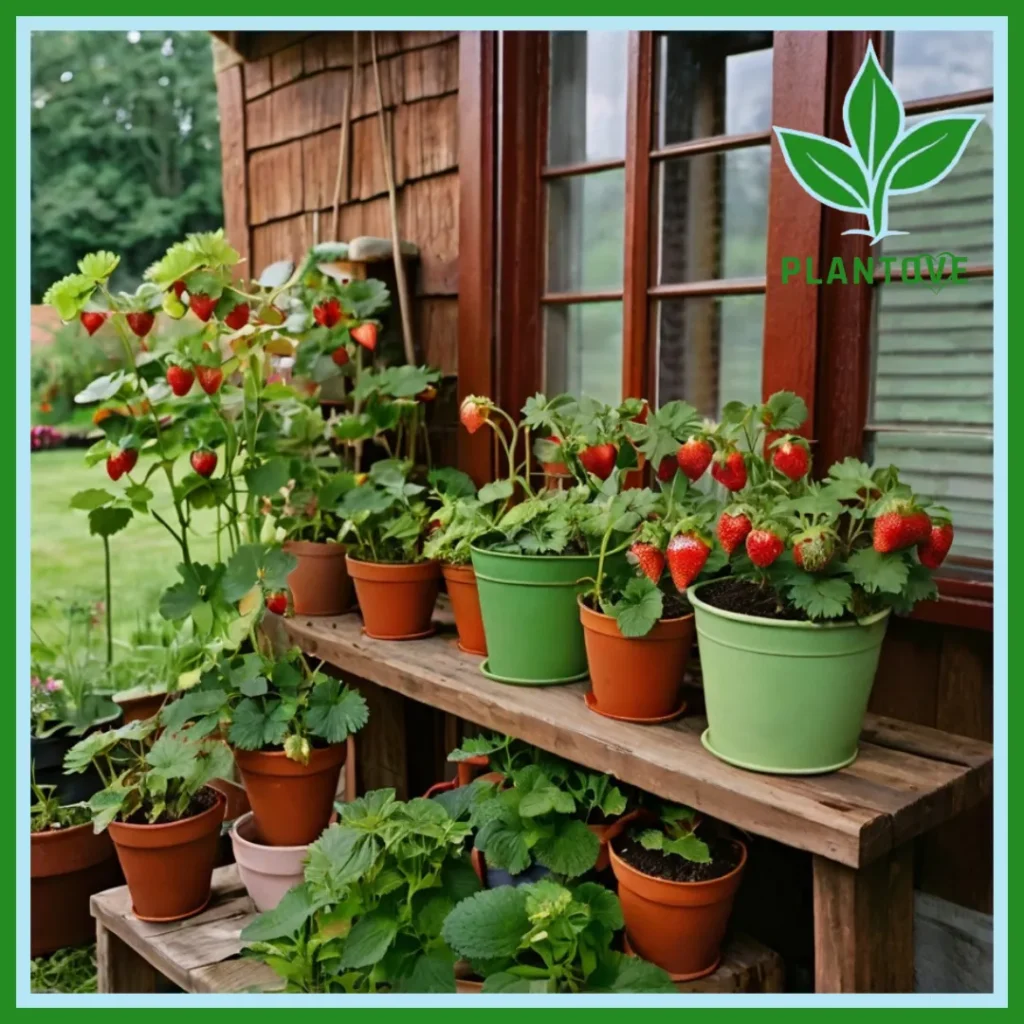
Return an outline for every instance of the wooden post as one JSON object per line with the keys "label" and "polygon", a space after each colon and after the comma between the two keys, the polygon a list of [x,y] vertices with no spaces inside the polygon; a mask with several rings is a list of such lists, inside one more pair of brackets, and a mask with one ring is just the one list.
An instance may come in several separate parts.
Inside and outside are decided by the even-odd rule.
{"label": "wooden post", "polygon": [[914,982],[913,915],[913,874],[912,843],[907,843],[867,867],[857,870],[819,856],[813,857],[813,879],[815,958],[815,991],[821,993],[913,992]]}
{"label": "wooden post", "polygon": [[99,993],[129,993],[133,994],[154,993],[158,991],[158,983],[161,976],[152,965],[113,932],[96,920],[96,933],[97,987]]}

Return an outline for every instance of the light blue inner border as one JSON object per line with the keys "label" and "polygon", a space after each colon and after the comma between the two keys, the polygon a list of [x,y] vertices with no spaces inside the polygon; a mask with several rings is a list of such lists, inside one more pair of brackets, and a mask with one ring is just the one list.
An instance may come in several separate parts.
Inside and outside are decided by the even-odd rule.
{"label": "light blue inner border", "polygon": [[[990,30],[994,35],[994,357],[994,752],[994,938],[995,942],[994,993],[975,996],[889,995],[622,996],[515,996],[460,998],[441,996],[204,996],[38,996],[29,991],[29,886],[17,885],[17,1007],[240,1006],[371,1007],[435,1006],[482,1007],[559,1006],[701,1007],[712,1006],[761,1007],[990,1007],[1007,1005],[1007,551],[1007,277],[1007,19],[927,16],[813,17],[798,16],[649,18],[598,17],[400,17],[402,28],[517,29],[830,29]],[[30,241],[30,32],[34,30],[189,29],[395,29],[397,20],[366,17],[167,17],[95,16],[17,17],[17,290],[16,403],[18,430],[16,468],[17,613],[16,710],[18,726],[28,720],[30,605],[30,454],[26,436],[29,428],[30,298],[29,275]],[[16,798],[18,830],[16,849],[17,878],[29,878],[28,789],[29,738],[25,730],[18,728]]]}

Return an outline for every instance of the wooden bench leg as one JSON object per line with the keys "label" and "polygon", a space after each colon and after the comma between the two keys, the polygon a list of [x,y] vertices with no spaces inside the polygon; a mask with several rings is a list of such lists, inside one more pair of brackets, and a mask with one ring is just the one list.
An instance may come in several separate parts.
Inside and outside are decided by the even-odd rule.
{"label": "wooden bench leg", "polygon": [[914,984],[913,916],[914,912],[912,845],[908,843],[860,871],[816,855],[813,860],[814,932],[815,936],[815,991],[828,993],[912,992]]}
{"label": "wooden bench leg", "polygon": [[150,964],[118,936],[96,921],[97,988],[99,993],[125,993],[140,994],[157,992],[161,976]]}

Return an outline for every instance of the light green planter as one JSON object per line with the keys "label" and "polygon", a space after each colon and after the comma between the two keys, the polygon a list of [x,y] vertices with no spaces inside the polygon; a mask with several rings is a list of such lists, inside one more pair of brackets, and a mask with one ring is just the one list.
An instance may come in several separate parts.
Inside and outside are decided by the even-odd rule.
{"label": "light green planter", "polygon": [[889,617],[888,609],[860,622],[821,624],[771,620],[713,608],[700,599],[701,584],[688,590],[687,597],[694,608],[708,724],[701,741],[712,754],[727,762],[748,770],[780,774],[819,774],[837,770],[853,762]]}
{"label": "light green planter", "polygon": [[537,556],[491,552],[473,547],[472,552],[488,655],[481,667],[483,674],[496,681],[524,685],[556,685],[587,677],[587,659],[576,596],[591,584],[577,582],[596,575],[598,556]]}

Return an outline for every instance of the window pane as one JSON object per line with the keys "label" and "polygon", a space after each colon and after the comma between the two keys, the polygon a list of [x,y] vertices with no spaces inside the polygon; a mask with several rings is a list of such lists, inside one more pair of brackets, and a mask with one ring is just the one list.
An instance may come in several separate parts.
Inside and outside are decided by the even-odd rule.
{"label": "window pane", "polygon": [[548,183],[548,292],[588,291],[623,288],[624,222],[624,170],[612,171],[554,179]]}
{"label": "window pane", "polygon": [[765,275],[769,148],[765,146],[663,161],[659,168],[656,194],[658,233],[658,283],[672,283]]}
{"label": "window pane", "polygon": [[670,32],[658,37],[655,88],[655,137],[659,147],[722,134],[738,134],[767,130],[771,125],[772,32]]}
{"label": "window pane", "polygon": [[958,31],[898,31],[892,34],[892,81],[902,102],[987,88],[993,86],[993,36],[990,32]]}
{"label": "window pane", "polygon": [[[948,252],[967,258],[967,265],[993,262],[993,137],[990,104],[947,112],[953,114],[973,113],[985,115],[985,119],[977,127],[958,163],[946,177],[936,185],[921,192],[891,196],[889,202],[889,221],[891,228],[909,233],[885,238],[881,244],[885,255],[911,255]],[[941,117],[942,113],[906,119],[908,127],[933,117]]]}
{"label": "window pane", "polygon": [[545,306],[545,390],[549,395],[566,392],[576,395],[587,394],[609,403],[617,403],[621,397],[622,361],[622,304],[617,302]]}
{"label": "window pane", "polygon": [[549,69],[550,97],[548,163],[555,166],[624,157],[627,50],[627,32],[552,32],[551,36]]}
{"label": "window pane", "polygon": [[661,301],[655,311],[658,336],[658,404],[674,399],[684,399],[697,407],[702,414],[717,418],[725,402],[737,400],[752,404],[761,400],[761,384],[764,295],[699,297]]}

